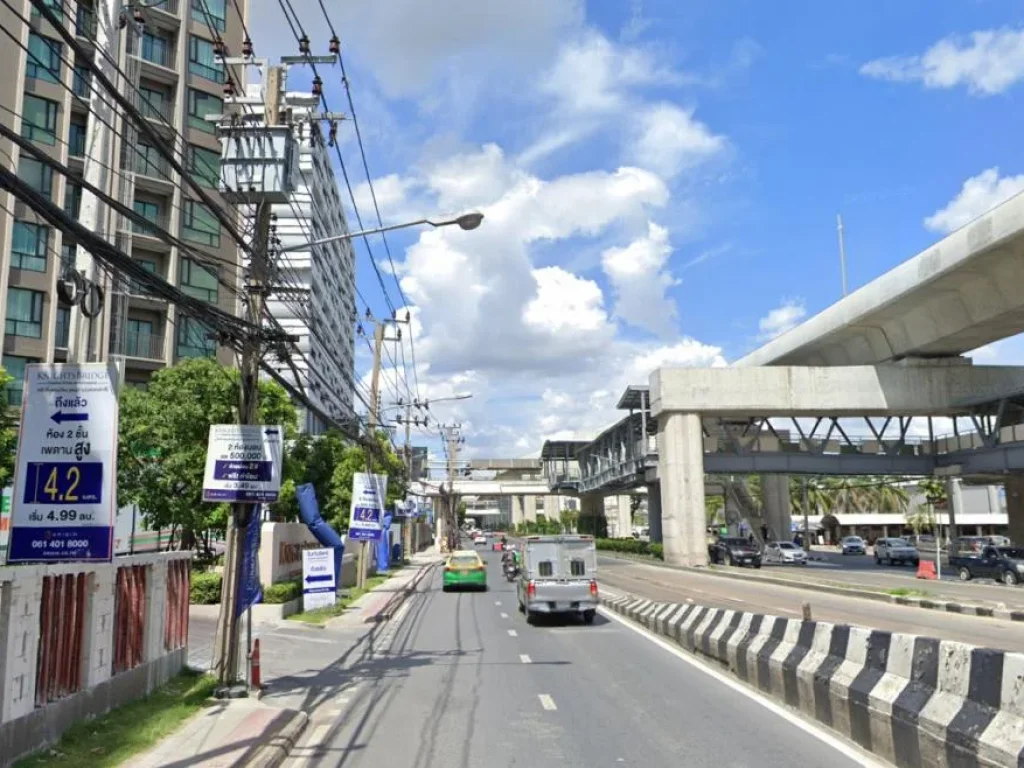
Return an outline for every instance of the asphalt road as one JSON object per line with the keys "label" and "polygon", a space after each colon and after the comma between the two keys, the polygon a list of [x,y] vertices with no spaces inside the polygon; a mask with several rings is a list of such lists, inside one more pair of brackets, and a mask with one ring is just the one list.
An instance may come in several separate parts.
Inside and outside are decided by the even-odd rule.
{"label": "asphalt road", "polygon": [[754,574],[784,569],[802,574],[811,570],[795,566],[781,566],[777,569],[763,568],[759,573],[749,569],[750,578],[744,581],[603,556],[599,558],[598,577],[600,583],[620,591],[660,601],[693,602],[697,604],[793,617],[801,616],[804,602],[810,603],[813,619],[960,641],[980,646],[1024,652],[1024,623],[960,615],[802,589],[759,582]]}
{"label": "asphalt road", "polygon": [[514,587],[502,578],[498,554],[488,552],[489,592],[441,593],[439,573],[422,585],[376,639],[371,653],[365,646],[332,665],[315,680],[319,689],[305,736],[285,764],[289,768],[320,766],[486,768],[509,766],[598,768],[602,766],[757,766],[829,765],[835,768],[858,764],[853,747],[815,738],[788,715],[780,714],[703,671],[618,621],[599,614],[592,627],[575,622],[529,626],[517,611]]}

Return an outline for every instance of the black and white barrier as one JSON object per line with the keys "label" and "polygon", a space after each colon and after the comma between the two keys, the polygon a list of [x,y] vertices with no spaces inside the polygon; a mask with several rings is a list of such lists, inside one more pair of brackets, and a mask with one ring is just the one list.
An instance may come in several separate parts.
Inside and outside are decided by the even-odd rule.
{"label": "black and white barrier", "polygon": [[886,761],[902,766],[1024,766],[1024,654],[979,648],[962,643],[898,633],[685,604],[664,603],[624,596],[600,598],[605,606],[692,651],[720,663],[740,679],[831,728]]}

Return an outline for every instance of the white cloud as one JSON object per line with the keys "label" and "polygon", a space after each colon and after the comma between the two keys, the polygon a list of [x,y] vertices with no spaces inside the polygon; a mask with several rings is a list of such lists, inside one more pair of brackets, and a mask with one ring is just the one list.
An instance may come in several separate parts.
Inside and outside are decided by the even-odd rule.
{"label": "white cloud", "polygon": [[657,172],[664,177],[672,177],[684,170],[722,151],[727,143],[724,137],[713,134],[707,126],[693,118],[693,112],[664,101],[644,109],[635,117],[635,131],[629,156],[640,166]]}
{"label": "white cloud", "polygon": [[952,232],[967,224],[1003,202],[1024,190],[1024,174],[1000,177],[998,168],[994,167],[986,170],[964,182],[958,195],[944,207],[925,219],[924,224],[927,229],[945,234]]}
{"label": "white cloud", "polygon": [[608,320],[603,305],[603,293],[595,282],[581,278],[559,267],[545,267],[533,270],[533,276],[537,284],[537,294],[523,309],[522,318],[527,325],[540,332],[570,337],[579,334],[602,332],[606,329]]}
{"label": "white cloud", "polygon": [[950,88],[964,84],[972,94],[985,96],[1002,93],[1024,77],[1024,30],[1005,29],[976,31],[967,39],[948,37],[936,43],[920,55],[886,57],[869,62],[861,66],[861,74],[870,77],[900,82],[920,81],[928,88]]}
{"label": "white cloud", "polygon": [[669,240],[667,229],[649,221],[647,234],[624,247],[608,248],[602,255],[602,266],[615,291],[615,314],[624,321],[663,336],[673,333],[677,314],[676,304],[666,295],[666,290],[678,283],[665,268],[673,250]]}
{"label": "white cloud", "polygon": [[791,330],[802,321],[806,314],[806,310],[803,302],[796,300],[785,300],[783,304],[771,311],[759,320],[759,335],[761,339],[766,340],[773,339]]}

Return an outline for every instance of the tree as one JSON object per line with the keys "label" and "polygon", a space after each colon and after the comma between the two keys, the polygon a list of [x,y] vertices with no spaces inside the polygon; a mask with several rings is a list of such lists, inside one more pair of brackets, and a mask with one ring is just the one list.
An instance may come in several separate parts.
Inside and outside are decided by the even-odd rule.
{"label": "tree", "polygon": [[926,497],[926,501],[936,507],[943,508],[947,505],[948,499],[946,485],[944,481],[938,478],[930,477],[928,478],[922,478],[917,485],[917,490]]}
{"label": "tree", "polygon": [[280,501],[272,507],[274,518],[285,521],[295,521],[298,517],[298,505],[295,493],[298,486],[307,483],[312,484],[322,513],[325,505],[330,501],[332,479],[335,467],[342,459],[344,452],[350,445],[340,431],[332,429],[321,435],[313,436],[306,434],[299,435],[286,454]]}
{"label": "tree", "polygon": [[569,533],[575,532],[580,513],[576,510],[567,508],[560,511],[560,522],[563,528],[564,532]]}
{"label": "tree", "polygon": [[394,454],[386,432],[376,432],[378,450],[368,451],[361,445],[350,445],[343,452],[332,473],[330,494],[320,510],[323,517],[338,530],[347,530],[350,515],[353,477],[356,473],[386,474],[388,478],[385,503],[389,506],[405,498],[407,489],[405,466],[401,458]]}
{"label": "tree", "polygon": [[912,529],[916,535],[920,535],[921,533],[934,531],[936,524],[934,509],[932,504],[927,503],[918,505],[905,513],[905,518],[907,523]]}
{"label": "tree", "polygon": [[724,521],[724,499],[721,495],[705,496],[706,525],[710,526],[717,525],[721,525]]}
{"label": "tree", "polygon": [[[13,481],[15,467],[18,436],[18,430],[16,426],[17,416],[17,411],[11,408],[6,408],[0,416],[0,488],[9,487]],[[9,402],[7,395],[8,389],[14,380],[4,369],[0,367],[0,395],[5,403]]]}
{"label": "tree", "polygon": [[[147,524],[154,528],[170,528],[179,532],[178,540],[182,549],[194,548],[198,533],[209,530],[223,530],[227,520],[227,505],[204,503],[201,498],[209,430],[210,425],[236,422],[240,395],[240,378],[238,370],[217,364],[213,359],[198,358],[155,372],[146,391],[126,387],[120,402],[120,436],[118,484],[118,504],[137,503]],[[296,411],[285,390],[275,382],[260,382],[260,419],[262,423],[283,425],[287,439],[294,434],[297,422]]]}

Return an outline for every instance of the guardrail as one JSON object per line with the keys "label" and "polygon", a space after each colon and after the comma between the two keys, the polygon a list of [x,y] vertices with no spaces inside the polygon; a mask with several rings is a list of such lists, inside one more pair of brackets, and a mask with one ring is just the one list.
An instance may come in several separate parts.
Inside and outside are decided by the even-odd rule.
{"label": "guardrail", "polygon": [[74,722],[95,717],[130,700],[144,696],[182,669],[187,659],[189,560],[192,554],[174,552],[117,558],[111,563],[88,564],[79,563],[0,567],[0,767],[53,742]]}

